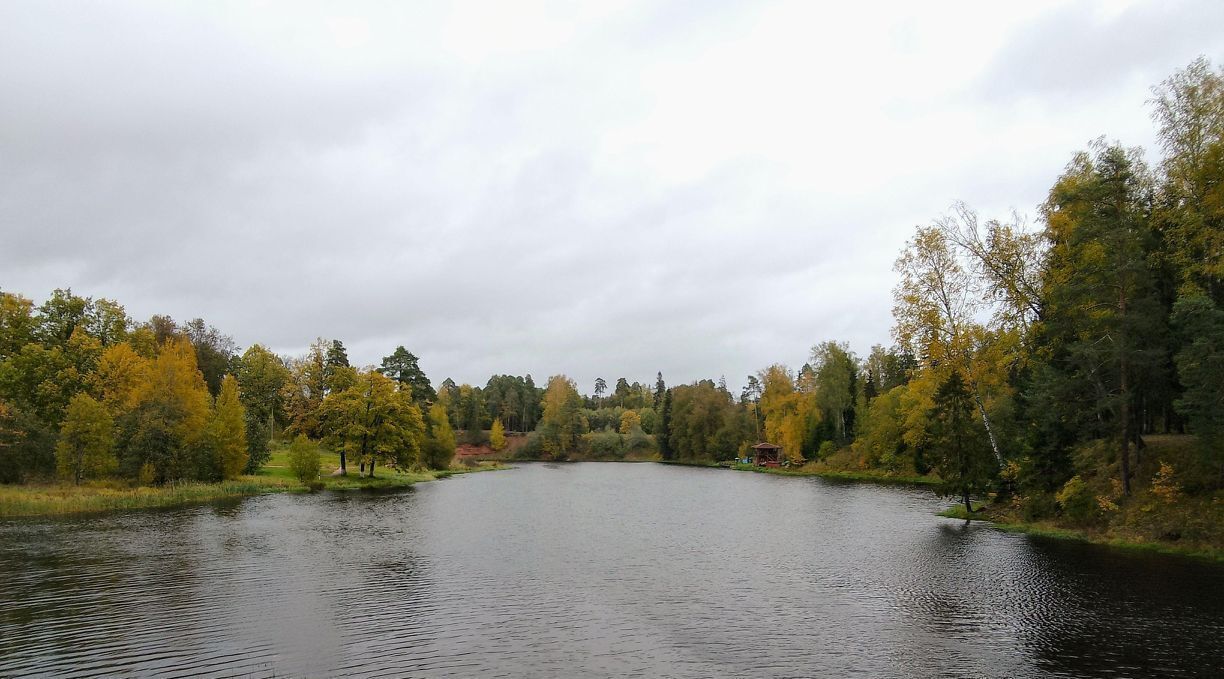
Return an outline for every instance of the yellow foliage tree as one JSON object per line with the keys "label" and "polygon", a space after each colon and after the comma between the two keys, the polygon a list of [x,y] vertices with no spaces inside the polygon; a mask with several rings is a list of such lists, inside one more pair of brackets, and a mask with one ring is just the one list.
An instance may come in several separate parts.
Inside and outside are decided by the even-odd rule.
{"label": "yellow foliage tree", "polygon": [[194,452],[200,450],[210,416],[211,400],[201,372],[197,368],[194,348],[185,338],[170,337],[150,367],[147,380],[135,395],[137,424],[127,444],[134,454],[132,462],[138,465],[152,464],[157,480],[174,480],[184,478],[204,478],[214,473],[211,460],[202,459]]}
{"label": "yellow foliage tree", "polygon": [[587,430],[588,424],[582,413],[582,400],[573,381],[564,375],[550,377],[543,401],[544,405],[540,428],[542,430],[545,447],[557,458],[564,458],[576,447],[580,436]]}
{"label": "yellow foliage tree", "polygon": [[803,461],[803,444],[811,427],[821,420],[814,393],[797,389],[795,380],[785,366],[775,364],[761,372],[762,393],[760,401],[760,408],[763,415],[766,439],[783,447],[784,453],[791,462],[798,463]]}
{"label": "yellow foliage tree", "polygon": [[105,407],[87,394],[81,393],[73,397],[67,409],[56,447],[57,471],[61,478],[70,479],[78,485],[82,479],[103,477],[114,472],[118,464],[114,451],[113,422]]}
{"label": "yellow foliage tree", "polygon": [[504,431],[504,426],[499,418],[494,418],[490,434],[490,446],[495,451],[499,451],[506,447],[506,439]]}
{"label": "yellow foliage tree", "polygon": [[[991,331],[976,320],[987,309],[982,297],[983,287],[961,260],[955,244],[940,226],[920,227],[894,265],[902,280],[894,291],[895,334],[899,343],[920,359],[933,385],[941,384],[953,369],[964,376],[998,464],[1003,462],[989,413],[990,400],[1008,394],[1007,375],[1019,353],[1019,330],[1005,325]],[[934,386],[924,393],[934,394]]]}
{"label": "yellow foliage tree", "polygon": [[92,378],[93,391],[113,417],[117,417],[129,411],[137,405],[142,389],[149,379],[151,362],[135,351],[126,341],[108,347],[102,354]]}
{"label": "yellow foliage tree", "polygon": [[245,420],[245,410],[239,400],[238,385],[236,379],[231,375],[226,375],[222,380],[219,392],[213,407],[208,427],[209,443],[223,478],[232,479],[240,475],[246,464],[248,455]]}
{"label": "yellow foliage tree", "polygon": [[619,426],[619,432],[623,435],[628,435],[636,429],[641,429],[642,425],[641,419],[637,412],[633,410],[626,410],[621,416]]}

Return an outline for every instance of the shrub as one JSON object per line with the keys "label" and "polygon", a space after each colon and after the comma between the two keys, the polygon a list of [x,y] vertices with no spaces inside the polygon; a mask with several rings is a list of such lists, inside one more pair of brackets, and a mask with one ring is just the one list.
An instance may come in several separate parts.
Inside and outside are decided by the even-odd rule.
{"label": "shrub", "polygon": [[546,454],[543,443],[543,439],[538,432],[531,432],[525,438],[525,443],[515,451],[515,457],[521,459],[543,459]]}
{"label": "shrub", "polygon": [[292,472],[297,479],[304,484],[309,484],[319,477],[320,458],[318,446],[303,435],[299,435],[291,444],[289,450],[289,465]]}
{"label": "shrub", "polygon": [[1181,487],[1174,479],[1175,471],[1173,467],[1161,460],[1158,472],[1153,476],[1151,490],[1153,495],[1166,505],[1173,505],[1181,495]]}
{"label": "shrub", "polygon": [[624,437],[623,442],[623,447],[626,452],[639,452],[643,453],[654,452],[656,448],[654,439],[646,434],[640,429],[636,429]]}
{"label": "shrub", "polygon": [[825,440],[820,446],[817,453],[818,459],[822,460],[826,459],[838,451],[835,443],[830,440]]}
{"label": "shrub", "polygon": [[1055,499],[1061,508],[1064,516],[1073,521],[1085,522],[1093,518],[1098,506],[1095,495],[1081,476],[1075,475],[1057,492]]}
{"label": "shrub", "polygon": [[623,451],[621,435],[611,431],[594,432],[583,435],[583,446],[590,455],[597,457],[608,457],[621,455]]}
{"label": "shrub", "polygon": [[422,461],[426,467],[433,469],[444,469],[448,468],[453,460],[455,453],[455,448],[436,438],[430,437],[422,443]]}
{"label": "shrub", "polygon": [[145,462],[139,469],[137,476],[138,483],[142,486],[149,486],[153,484],[156,478],[156,469],[152,462]]}
{"label": "shrub", "polygon": [[1020,507],[1021,515],[1025,521],[1034,521],[1055,515],[1058,510],[1058,505],[1054,497],[1047,493],[1035,491],[1029,495],[1016,499]]}

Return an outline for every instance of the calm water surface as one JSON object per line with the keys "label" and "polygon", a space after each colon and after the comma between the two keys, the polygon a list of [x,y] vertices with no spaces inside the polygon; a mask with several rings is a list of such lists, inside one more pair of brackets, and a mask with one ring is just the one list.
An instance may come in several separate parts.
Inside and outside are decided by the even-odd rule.
{"label": "calm water surface", "polygon": [[0,522],[0,676],[54,675],[75,676],[659,676],[689,677],[894,676],[1221,676],[1224,665],[1224,567],[1185,559],[1028,538],[932,516],[945,504],[927,491],[646,464],[527,465],[509,471],[461,476],[394,494],[277,495],[201,507],[73,519]]}

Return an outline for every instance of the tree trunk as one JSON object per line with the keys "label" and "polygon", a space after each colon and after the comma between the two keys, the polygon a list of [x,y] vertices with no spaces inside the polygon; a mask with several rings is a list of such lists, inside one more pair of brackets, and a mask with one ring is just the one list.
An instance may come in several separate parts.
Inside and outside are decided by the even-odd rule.
{"label": "tree trunk", "polygon": [[974,384],[973,393],[974,399],[977,406],[987,434],[993,453],[1000,468],[1002,468],[1004,463],[989,417],[985,408],[984,403],[975,385]]}
{"label": "tree trunk", "polygon": [[962,500],[968,514],[972,514],[973,510],[971,504],[971,502],[968,490],[966,487],[962,487]]}
{"label": "tree trunk", "polygon": [[[1123,493],[1127,496],[1131,495],[1130,478],[1130,465],[1129,454],[1130,450],[1131,418],[1131,409],[1129,383],[1129,364],[1128,349],[1125,334],[1120,332],[1119,342],[1121,346],[1120,361],[1119,389],[1121,401],[1120,408],[1120,418],[1122,425],[1120,458]],[[1121,318],[1125,320],[1127,311],[1127,301],[1125,287],[1120,287],[1118,307]]]}
{"label": "tree trunk", "polygon": [[1130,431],[1131,425],[1129,395],[1127,372],[1128,362],[1123,357],[1120,378],[1120,388],[1121,396],[1120,417],[1122,424],[1120,458],[1123,493],[1128,496],[1131,494],[1130,481],[1130,462],[1129,458],[1130,446]]}
{"label": "tree trunk", "polygon": [[346,442],[344,438],[341,438],[339,454],[340,464],[340,475],[347,475],[346,460]]}
{"label": "tree trunk", "polygon": [[368,473],[369,478],[373,478],[375,469],[375,463],[372,458],[369,465],[369,475]]}

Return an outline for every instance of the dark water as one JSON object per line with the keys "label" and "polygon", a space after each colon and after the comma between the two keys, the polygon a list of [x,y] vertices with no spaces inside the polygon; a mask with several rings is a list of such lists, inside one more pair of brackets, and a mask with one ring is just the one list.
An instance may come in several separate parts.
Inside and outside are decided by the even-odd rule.
{"label": "dark water", "polygon": [[407,493],[261,497],[223,505],[77,519],[0,522],[0,676],[52,675],[251,676],[870,676],[1221,676],[1224,665],[1224,567],[1184,559],[1027,538],[932,516],[944,504],[926,491],[645,464],[535,465],[420,485]]}

